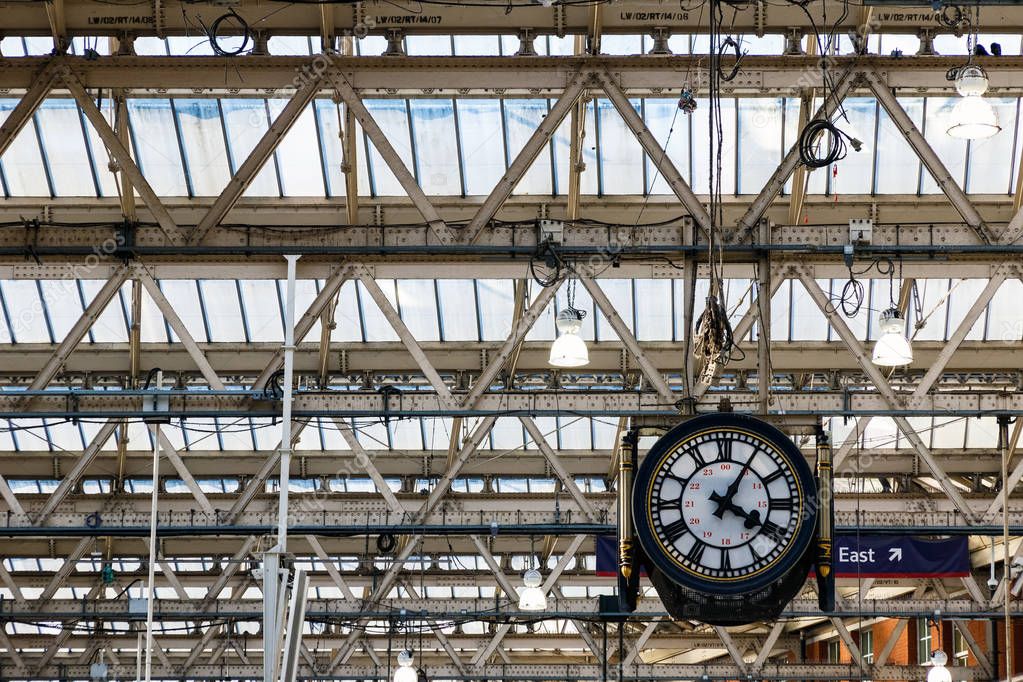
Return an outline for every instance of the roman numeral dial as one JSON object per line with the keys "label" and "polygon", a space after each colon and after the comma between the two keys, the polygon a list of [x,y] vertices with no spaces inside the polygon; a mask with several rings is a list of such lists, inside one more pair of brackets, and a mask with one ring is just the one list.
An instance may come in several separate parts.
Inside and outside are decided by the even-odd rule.
{"label": "roman numeral dial", "polygon": [[[791,553],[804,551],[795,545],[805,542],[807,519],[816,513],[805,503],[812,483],[805,460],[789,439],[747,428],[692,429],[681,437],[669,439],[670,434],[656,444],[638,470],[634,498],[636,528],[645,551],[668,575],[700,584],[728,586],[758,579],[786,562]],[[719,421],[737,418],[717,415],[696,418],[682,425],[712,419]]]}

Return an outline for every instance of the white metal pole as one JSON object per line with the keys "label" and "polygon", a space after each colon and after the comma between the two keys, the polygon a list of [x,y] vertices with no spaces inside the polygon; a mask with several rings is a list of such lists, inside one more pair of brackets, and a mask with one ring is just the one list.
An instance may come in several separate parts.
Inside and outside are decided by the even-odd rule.
{"label": "white metal pole", "polygon": [[[150,682],[151,676],[153,637],[153,620],[155,593],[155,568],[157,552],[156,546],[157,536],[156,530],[157,526],[160,443],[160,428],[159,423],[155,423],[150,426],[153,437],[152,481],[148,570],[148,578],[146,592],[147,610],[146,627],[145,682]],[[156,380],[156,390],[162,389],[163,372],[158,370]]]}
{"label": "white metal pole", "polygon": [[136,682],[141,682],[142,678],[142,654],[143,644],[142,633],[139,631],[137,638],[136,665]]}
{"label": "white metal pole", "polygon": [[287,276],[285,322],[284,364],[282,419],[280,470],[278,546],[280,552],[286,552],[288,516],[288,493],[291,457],[292,453],[291,440],[292,426],[291,422],[293,391],[295,302],[296,264],[301,255],[286,255],[287,265]]}

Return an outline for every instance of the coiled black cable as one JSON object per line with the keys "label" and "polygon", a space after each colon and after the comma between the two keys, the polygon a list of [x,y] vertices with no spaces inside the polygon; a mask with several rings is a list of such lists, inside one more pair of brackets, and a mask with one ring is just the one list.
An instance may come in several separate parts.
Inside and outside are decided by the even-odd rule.
{"label": "coiled black cable", "polygon": [[[847,141],[856,151],[860,150],[862,143],[841,130],[827,119],[814,119],[806,125],[800,135],[799,142],[800,161],[809,168],[822,168],[830,165],[844,158],[848,154]],[[827,134],[829,141],[826,153],[820,156],[819,144],[821,137]]]}
{"label": "coiled black cable", "polygon": [[[247,21],[239,15],[233,9],[218,17],[206,30],[207,36],[212,49],[217,56],[238,56],[247,50],[251,41],[251,32]],[[236,21],[239,25],[242,41],[239,46],[233,49],[226,49],[219,44],[220,30],[225,21]]]}

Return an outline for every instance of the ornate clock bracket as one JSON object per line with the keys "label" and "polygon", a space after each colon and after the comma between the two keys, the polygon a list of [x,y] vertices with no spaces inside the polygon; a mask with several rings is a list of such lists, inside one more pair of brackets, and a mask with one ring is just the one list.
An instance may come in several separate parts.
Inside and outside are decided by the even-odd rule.
{"label": "ornate clock bracket", "polygon": [[835,610],[835,583],[832,552],[834,520],[833,497],[833,469],[831,443],[827,433],[819,424],[816,433],[817,477],[818,525],[817,531],[815,571],[817,583],[819,609],[829,614]]}
{"label": "ornate clock bracket", "polygon": [[623,435],[621,453],[619,458],[618,501],[618,538],[619,556],[617,577],[618,589],[618,607],[621,612],[635,612],[638,597],[641,568],[640,551],[635,542],[632,518],[632,485],[638,453],[639,432],[634,428]]}

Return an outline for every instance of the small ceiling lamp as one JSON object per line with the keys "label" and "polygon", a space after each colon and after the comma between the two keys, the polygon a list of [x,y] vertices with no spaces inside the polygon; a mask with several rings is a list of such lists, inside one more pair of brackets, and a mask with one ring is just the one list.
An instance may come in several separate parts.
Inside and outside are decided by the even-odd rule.
{"label": "small ceiling lamp", "polygon": [[952,682],[951,672],[946,668],[947,658],[947,654],[941,650],[937,650],[931,653],[931,666],[927,673],[927,682]]}
{"label": "small ceiling lamp", "polygon": [[541,587],[542,581],[542,576],[540,572],[533,568],[531,568],[524,573],[523,578],[524,587],[521,591],[519,597],[519,610],[524,611],[543,611],[547,609],[547,597]]}
{"label": "small ceiling lamp", "polygon": [[393,682],[418,682],[419,675],[417,670],[413,666],[413,655],[412,651],[406,649],[398,653],[397,660],[399,665],[394,674],[393,678]]}
{"label": "small ceiling lamp", "polygon": [[959,68],[955,78],[955,87],[961,98],[954,106],[951,116],[951,124],[946,133],[953,138],[972,140],[983,139],[993,136],[1001,130],[994,107],[983,96],[987,91],[989,83],[987,75],[983,68],[973,63]]}
{"label": "small ceiling lamp", "polygon": [[581,337],[582,321],[586,313],[574,307],[575,280],[570,279],[567,284],[567,307],[559,312],[556,319],[556,325],[558,332],[558,336],[552,344],[548,361],[551,366],[569,368],[585,366],[589,363],[588,350],[585,342]]}
{"label": "small ceiling lamp", "polygon": [[872,358],[873,363],[880,366],[892,367],[911,364],[913,357],[911,343],[905,335],[905,319],[894,305],[880,314],[879,325],[882,334],[875,345]]}

